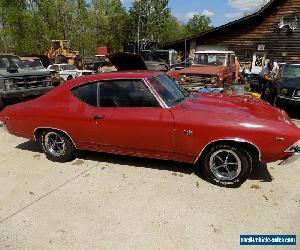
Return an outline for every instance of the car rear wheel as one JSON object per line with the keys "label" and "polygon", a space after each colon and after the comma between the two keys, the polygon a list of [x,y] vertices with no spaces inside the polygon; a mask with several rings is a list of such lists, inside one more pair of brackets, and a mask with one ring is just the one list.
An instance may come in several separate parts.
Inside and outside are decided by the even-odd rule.
{"label": "car rear wheel", "polygon": [[71,160],[75,157],[76,149],[73,143],[64,133],[54,130],[45,130],[47,131],[43,131],[39,137],[39,143],[47,158],[48,159],[55,162],[67,162]]}
{"label": "car rear wheel", "polygon": [[70,74],[67,78],[67,81],[74,79],[73,78]]}
{"label": "car rear wheel", "polygon": [[203,158],[202,165],[202,169],[205,176],[211,183],[221,186],[230,187],[237,187],[247,180],[251,173],[252,169],[252,159],[249,153],[245,149],[234,146],[223,144],[225,145],[220,145],[214,146],[207,150]]}

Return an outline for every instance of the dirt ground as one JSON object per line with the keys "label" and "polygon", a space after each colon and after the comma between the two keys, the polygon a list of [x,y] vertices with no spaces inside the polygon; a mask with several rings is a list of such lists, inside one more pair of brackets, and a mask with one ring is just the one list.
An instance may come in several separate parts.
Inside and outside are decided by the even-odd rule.
{"label": "dirt ground", "polygon": [[212,185],[193,173],[193,166],[171,162],[87,152],[80,152],[77,159],[71,163],[63,164],[49,162],[40,151],[36,143],[12,136],[2,131],[0,131],[0,249],[209,249],[239,249],[239,234],[296,234],[300,238],[300,161],[284,166],[279,166],[275,163],[256,167],[250,179],[238,189],[226,189]]}

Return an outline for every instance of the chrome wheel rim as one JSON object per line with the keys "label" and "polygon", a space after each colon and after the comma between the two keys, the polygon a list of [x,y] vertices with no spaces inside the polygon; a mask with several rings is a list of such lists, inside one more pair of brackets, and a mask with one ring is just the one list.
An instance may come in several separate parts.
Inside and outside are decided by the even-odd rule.
{"label": "chrome wheel rim", "polygon": [[55,132],[50,132],[45,135],[45,147],[48,152],[52,155],[57,157],[62,156],[65,152],[66,148],[64,140],[62,136]]}
{"label": "chrome wheel rim", "polygon": [[229,181],[233,180],[237,177],[238,177],[241,172],[241,161],[239,157],[233,150],[222,149],[213,153],[210,157],[209,163],[210,165],[210,169],[214,175],[216,177],[220,180],[225,181]]}

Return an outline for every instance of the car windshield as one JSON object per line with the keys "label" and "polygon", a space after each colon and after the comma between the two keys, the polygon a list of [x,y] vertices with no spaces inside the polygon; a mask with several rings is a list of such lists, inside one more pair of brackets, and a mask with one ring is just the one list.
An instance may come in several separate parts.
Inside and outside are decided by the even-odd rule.
{"label": "car windshield", "polygon": [[22,62],[18,57],[9,55],[3,55],[1,56],[0,54],[0,68],[11,68],[9,67],[25,68],[24,64]]}
{"label": "car windshield", "polygon": [[173,106],[180,103],[185,100],[187,96],[182,89],[180,89],[178,85],[170,78],[166,75],[165,74],[149,79],[149,81],[151,85],[156,91],[163,100],[168,106]]}
{"label": "car windshield", "polygon": [[193,62],[195,64],[213,65],[221,65],[225,66],[226,64],[226,54],[214,54],[211,53],[207,54],[195,54]]}
{"label": "car windshield", "polygon": [[23,61],[23,62],[28,68],[33,69],[44,69],[44,67],[41,61],[39,60],[29,60],[27,61]]}
{"label": "car windshield", "polygon": [[61,69],[61,70],[65,71],[66,70],[76,70],[77,68],[73,65],[60,65]]}
{"label": "car windshield", "polygon": [[300,77],[300,64],[295,65],[291,64],[287,64],[289,65],[285,65],[282,72],[282,76],[287,76],[285,77],[289,76]]}

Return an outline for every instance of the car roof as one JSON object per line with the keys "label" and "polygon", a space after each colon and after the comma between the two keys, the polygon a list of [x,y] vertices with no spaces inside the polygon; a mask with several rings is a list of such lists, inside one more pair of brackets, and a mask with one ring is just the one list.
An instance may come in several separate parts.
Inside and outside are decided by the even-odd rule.
{"label": "car roof", "polygon": [[154,77],[159,75],[164,74],[164,73],[157,71],[113,71],[115,72],[100,73],[92,75],[84,76],[71,80],[64,84],[62,85],[67,85],[69,89],[79,85],[89,82],[104,80],[123,79],[142,79]]}

